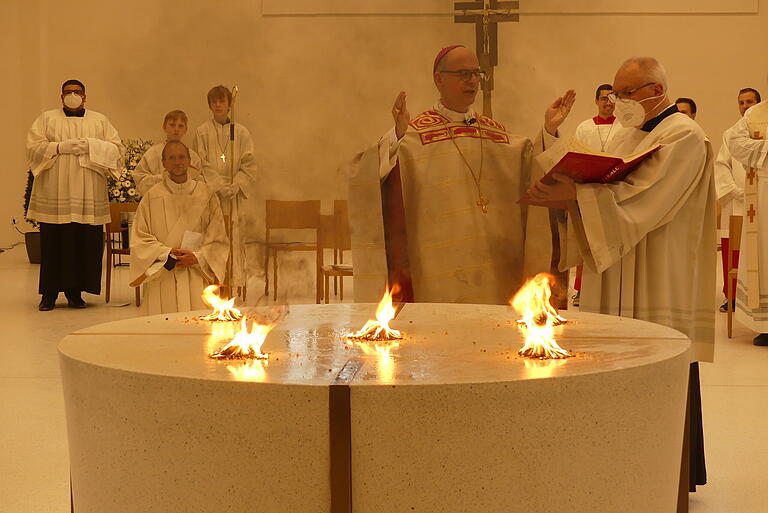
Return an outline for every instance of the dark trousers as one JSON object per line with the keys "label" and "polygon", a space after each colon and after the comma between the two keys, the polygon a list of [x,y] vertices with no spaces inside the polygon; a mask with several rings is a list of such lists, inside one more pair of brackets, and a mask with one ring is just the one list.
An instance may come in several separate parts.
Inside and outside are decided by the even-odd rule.
{"label": "dark trousers", "polygon": [[85,292],[98,295],[101,291],[101,283],[102,261],[104,246],[103,226],[74,223],[60,224],[40,223],[41,241],[41,259],[39,285],[39,293],[45,295],[55,295],[62,291]]}
{"label": "dark trousers", "polygon": [[703,421],[700,389],[699,366],[697,361],[690,365],[689,388],[690,416],[690,457],[689,492],[696,492],[696,486],[704,485],[707,481],[706,466],[704,452]]}

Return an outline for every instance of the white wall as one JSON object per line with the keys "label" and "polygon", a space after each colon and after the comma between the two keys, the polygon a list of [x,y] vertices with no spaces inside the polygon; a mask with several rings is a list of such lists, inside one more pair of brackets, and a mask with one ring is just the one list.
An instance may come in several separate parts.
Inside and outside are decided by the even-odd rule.
{"label": "white wall", "polygon": [[[473,27],[454,24],[450,16],[292,16],[262,17],[260,0],[234,2],[137,0],[130,2],[83,0],[74,3],[39,0],[4,1],[1,24],[5,122],[0,127],[0,152],[5,180],[0,191],[0,244],[5,245],[21,238],[11,230],[10,217],[20,216],[25,168],[24,140],[30,123],[42,110],[57,107],[61,82],[76,77],[87,85],[88,106],[107,115],[124,138],[159,138],[163,113],[175,108],[187,110],[192,127],[208,118],[205,93],[212,85],[237,83],[240,89],[237,118],[252,130],[263,175],[261,197],[334,199],[346,193],[336,179],[336,166],[389,129],[391,103],[400,89],[408,90],[411,114],[429,107],[435,97],[430,75],[432,58],[440,47],[456,42],[474,45]],[[735,97],[739,87],[754,86],[768,95],[764,51],[768,46],[768,13],[753,15],[522,15],[520,23],[500,24],[500,65],[497,70],[494,115],[514,132],[529,134],[538,128],[546,104],[568,87],[576,88],[580,97],[563,131],[573,130],[580,120],[594,115],[593,90],[598,83],[612,81],[614,71],[625,58],[634,55],[655,55],[666,65],[670,78],[670,95],[695,97],[701,111],[698,119],[718,146],[721,131],[738,119]]]}

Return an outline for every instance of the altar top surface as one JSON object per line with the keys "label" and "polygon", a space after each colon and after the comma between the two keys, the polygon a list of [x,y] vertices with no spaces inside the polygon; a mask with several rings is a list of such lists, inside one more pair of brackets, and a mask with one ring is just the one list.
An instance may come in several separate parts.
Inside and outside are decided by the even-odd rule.
{"label": "altar top surface", "polygon": [[560,378],[638,367],[673,358],[688,350],[690,343],[685,335],[670,328],[629,318],[574,312],[563,312],[569,323],[556,329],[556,338],[561,346],[575,353],[576,357],[564,360],[534,361],[516,356],[523,342],[515,322],[517,315],[506,306],[414,303],[405,306],[390,326],[402,331],[404,338],[387,351],[348,340],[344,336],[355,331],[374,315],[375,304],[291,305],[288,317],[269,334],[262,350],[270,354],[269,362],[249,361],[218,361],[207,358],[208,354],[225,346],[240,323],[207,323],[194,320],[195,315],[208,312],[189,312],[135,318],[97,325],[75,332],[62,340],[58,348],[62,356],[88,364],[142,374],[192,379],[320,386],[330,385],[347,362],[356,359],[362,364],[349,385],[435,385],[518,381],[527,379]]}

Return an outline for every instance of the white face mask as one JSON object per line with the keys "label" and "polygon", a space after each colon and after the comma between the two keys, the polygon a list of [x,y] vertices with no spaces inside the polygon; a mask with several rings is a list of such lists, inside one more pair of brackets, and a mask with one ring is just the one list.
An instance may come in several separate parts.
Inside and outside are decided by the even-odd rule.
{"label": "white face mask", "polygon": [[82,97],[73,92],[69,94],[65,95],[64,100],[63,100],[66,107],[70,109],[76,109],[82,105],[83,101]]}
{"label": "white face mask", "polygon": [[615,104],[614,114],[622,126],[630,128],[636,128],[641,126],[646,116],[646,112],[641,104],[643,102],[654,99],[659,98],[657,104],[647,112],[651,112],[662,103],[663,99],[667,96],[665,92],[664,94],[643,99],[638,101],[630,99],[618,99]]}

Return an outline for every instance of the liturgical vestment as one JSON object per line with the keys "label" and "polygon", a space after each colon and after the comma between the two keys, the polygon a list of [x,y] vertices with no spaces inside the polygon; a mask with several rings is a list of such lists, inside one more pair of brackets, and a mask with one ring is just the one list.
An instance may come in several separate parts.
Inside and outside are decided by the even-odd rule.
{"label": "liturgical vestment", "polygon": [[768,102],[763,102],[751,107],[737,123],[725,132],[724,138],[732,157],[747,168],[745,179],[745,202],[737,287],[735,316],[737,320],[758,333],[768,333],[768,133]]}
{"label": "liturgical vestment", "polygon": [[[142,307],[147,315],[207,308],[201,298],[203,290],[209,284],[223,280],[226,269],[228,245],[221,208],[216,194],[207,184],[190,179],[182,184],[176,184],[166,177],[162,182],[152,187],[141,201],[133,223],[131,235],[131,286],[141,285],[144,289]],[[172,248],[179,248],[193,250],[199,263],[190,267],[177,266],[170,271],[164,267]]]}
{"label": "liturgical vestment", "polygon": [[246,251],[246,240],[251,231],[248,227],[246,206],[256,179],[257,169],[253,151],[253,140],[247,128],[239,123],[234,123],[234,148],[230,139],[231,123],[220,124],[213,120],[209,120],[196,128],[192,147],[200,156],[203,161],[206,181],[217,190],[229,184],[236,184],[240,189],[237,195],[230,199],[221,199],[221,207],[225,216],[232,215],[233,262],[232,266],[233,272],[232,287],[244,287],[251,273],[247,266]]}
{"label": "liturgical vestment", "polygon": [[[542,132],[533,144],[528,138],[508,134],[504,126],[492,119],[472,112],[456,113],[439,104],[412,119],[403,137],[398,141],[393,130],[372,147],[357,156],[351,164],[349,197],[356,301],[377,301],[388,283],[409,289],[400,299],[423,302],[506,304],[525,280],[537,272],[550,270],[552,245],[549,216],[546,209],[532,209],[516,202],[537,177],[531,167],[535,145],[540,149],[551,136]],[[482,212],[480,192],[487,201],[487,212]]]}
{"label": "liturgical vestment", "polygon": [[[167,142],[162,142],[153,145],[146,151],[137,165],[132,171],[132,175],[138,191],[142,196],[153,186],[161,181],[163,178],[164,167],[162,161],[162,152]],[[189,177],[195,180],[206,181],[206,176],[203,172],[203,165],[200,157],[195,150],[189,148],[190,158]]]}
{"label": "liturgical vestment", "polygon": [[[713,150],[703,131],[698,124],[672,106],[640,128],[626,130],[607,150],[613,155],[627,155],[644,151],[659,143],[663,146],[622,181],[606,184],[577,184],[577,204],[570,209],[567,224],[561,224],[561,270],[584,263],[580,310],[635,318],[669,326],[686,334],[693,343],[692,360],[712,361],[714,353],[715,226],[715,192],[713,176]],[[563,151],[556,145],[540,157],[549,165],[559,160]]]}

